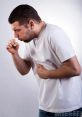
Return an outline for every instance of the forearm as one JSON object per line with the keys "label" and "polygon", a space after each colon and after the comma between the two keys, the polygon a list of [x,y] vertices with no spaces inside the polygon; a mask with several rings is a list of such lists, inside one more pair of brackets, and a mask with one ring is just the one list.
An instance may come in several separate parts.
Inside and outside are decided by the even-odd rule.
{"label": "forearm", "polygon": [[64,78],[67,78],[79,75],[79,73],[77,73],[74,69],[70,69],[72,68],[65,66],[63,66],[55,70],[52,70],[48,71],[48,77],[51,78],[57,79],[58,78],[62,78],[60,79]]}
{"label": "forearm", "polygon": [[16,54],[12,54],[12,57],[15,65],[20,74],[24,75],[28,73],[31,67],[31,62],[29,60],[28,62],[21,58],[17,52]]}
{"label": "forearm", "polygon": [[81,68],[76,58],[77,57],[74,57],[62,63],[62,65],[58,68],[54,70],[50,70],[46,69],[43,65],[38,64],[37,67],[36,72],[37,70],[37,72],[40,77],[41,78],[46,79],[50,78],[54,79],[58,79],[61,78],[59,79],[66,78],[70,78],[71,77],[80,75],[81,71]]}

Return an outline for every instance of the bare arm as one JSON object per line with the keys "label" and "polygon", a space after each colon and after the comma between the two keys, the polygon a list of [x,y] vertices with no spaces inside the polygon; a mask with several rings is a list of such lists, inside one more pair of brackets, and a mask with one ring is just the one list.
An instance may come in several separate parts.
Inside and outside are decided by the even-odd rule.
{"label": "bare arm", "polygon": [[27,61],[21,58],[18,54],[19,53],[12,55],[14,63],[17,69],[20,73],[22,75],[23,75],[27,74],[30,70],[31,66],[31,62],[29,61]]}
{"label": "bare arm", "polygon": [[54,78],[54,76],[57,78],[64,78],[68,77],[66,78],[75,76],[80,75],[81,69],[79,64],[76,58],[77,57],[74,57],[64,62],[60,68],[55,71],[53,70],[52,69],[50,74],[51,78]]}
{"label": "bare arm", "polygon": [[73,57],[70,59],[62,63],[62,65],[60,66],[61,67],[55,70],[48,70],[44,68],[45,67],[41,65],[37,65],[37,72],[40,77],[45,79],[50,78],[55,78],[53,79],[62,78],[67,78],[80,75],[81,71],[81,69],[77,59],[75,55],[74,57]]}
{"label": "bare arm", "polygon": [[28,73],[31,67],[31,62],[29,61],[27,61],[21,58],[18,53],[19,45],[13,38],[12,40],[10,40],[7,46],[7,49],[9,53],[11,53],[14,63],[16,67],[20,74],[24,75]]}

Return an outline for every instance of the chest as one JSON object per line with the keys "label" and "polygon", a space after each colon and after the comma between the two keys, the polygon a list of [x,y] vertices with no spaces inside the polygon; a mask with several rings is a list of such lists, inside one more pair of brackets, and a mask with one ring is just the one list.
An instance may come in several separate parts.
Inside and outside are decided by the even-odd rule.
{"label": "chest", "polygon": [[53,49],[52,49],[49,41],[44,38],[44,40],[41,40],[30,43],[29,48],[30,46],[30,56],[33,62],[33,63],[38,64],[36,63],[41,64],[43,64],[44,66],[44,64],[48,66],[50,68],[58,68],[56,67],[60,66],[61,63],[60,62],[56,54],[55,53],[55,49],[53,52]]}

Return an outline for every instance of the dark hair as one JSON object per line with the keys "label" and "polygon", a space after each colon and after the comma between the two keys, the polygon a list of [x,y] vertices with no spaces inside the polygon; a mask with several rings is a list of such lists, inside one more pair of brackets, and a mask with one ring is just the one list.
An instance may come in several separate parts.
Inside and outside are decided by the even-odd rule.
{"label": "dark hair", "polygon": [[15,22],[15,21],[19,21],[20,25],[21,24],[28,22],[29,22],[30,19],[32,19],[38,22],[42,21],[41,20],[41,19],[38,14],[36,10],[31,6],[26,4],[22,4],[24,5],[20,5],[15,8],[11,13],[8,19],[9,23],[11,24]]}

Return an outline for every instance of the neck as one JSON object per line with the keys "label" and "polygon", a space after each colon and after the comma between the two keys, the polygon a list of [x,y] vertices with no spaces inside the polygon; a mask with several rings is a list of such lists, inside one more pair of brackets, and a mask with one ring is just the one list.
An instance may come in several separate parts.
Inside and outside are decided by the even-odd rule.
{"label": "neck", "polygon": [[45,27],[46,25],[47,24],[43,21],[42,21],[38,24],[37,33],[37,38],[39,35]]}

